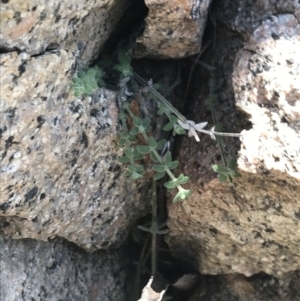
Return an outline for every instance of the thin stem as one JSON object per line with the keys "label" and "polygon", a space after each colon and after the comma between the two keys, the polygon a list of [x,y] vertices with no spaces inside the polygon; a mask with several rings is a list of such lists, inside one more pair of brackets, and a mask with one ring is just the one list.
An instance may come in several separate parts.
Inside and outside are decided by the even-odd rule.
{"label": "thin stem", "polygon": [[191,81],[194,71],[195,67],[201,56],[206,50],[209,46],[211,43],[211,41],[210,41],[208,42],[207,42],[198,54],[195,60],[193,66],[192,64],[191,70],[189,76],[187,85],[184,97],[184,101],[186,100],[190,85]]}
{"label": "thin stem", "polygon": [[[156,221],[157,223],[157,193],[156,182],[153,178],[152,183],[152,223],[153,225]],[[151,267],[151,271],[153,276],[155,275],[156,271],[157,257],[157,253],[156,238],[157,234],[156,233],[152,233],[152,248]]]}
{"label": "thin stem", "polygon": [[150,91],[154,97],[157,102],[161,102],[162,103],[171,111],[182,121],[185,122],[186,120],[186,118],[174,107],[158,92],[152,87],[143,79],[137,74],[135,72],[134,75],[137,79],[138,81],[144,85],[148,86]]}

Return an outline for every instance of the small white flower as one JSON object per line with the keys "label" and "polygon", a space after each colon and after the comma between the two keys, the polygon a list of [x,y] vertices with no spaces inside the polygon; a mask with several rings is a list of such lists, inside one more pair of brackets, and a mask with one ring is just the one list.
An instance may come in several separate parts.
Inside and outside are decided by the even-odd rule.
{"label": "small white flower", "polygon": [[203,122],[201,123],[195,124],[195,122],[190,120],[185,120],[187,121],[183,122],[180,120],[178,120],[179,125],[183,128],[187,130],[188,130],[188,135],[189,137],[194,136],[197,142],[201,141],[197,133],[195,132],[197,131],[201,132],[201,131],[207,124],[207,122]]}

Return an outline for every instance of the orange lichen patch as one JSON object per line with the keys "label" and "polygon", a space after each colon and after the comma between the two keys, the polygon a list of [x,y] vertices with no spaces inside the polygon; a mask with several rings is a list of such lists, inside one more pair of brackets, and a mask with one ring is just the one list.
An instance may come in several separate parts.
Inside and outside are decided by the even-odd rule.
{"label": "orange lichen patch", "polygon": [[36,15],[34,15],[22,20],[19,24],[14,27],[9,29],[7,33],[8,37],[12,39],[16,39],[20,37],[31,30],[31,29],[34,25],[36,23],[37,19]]}

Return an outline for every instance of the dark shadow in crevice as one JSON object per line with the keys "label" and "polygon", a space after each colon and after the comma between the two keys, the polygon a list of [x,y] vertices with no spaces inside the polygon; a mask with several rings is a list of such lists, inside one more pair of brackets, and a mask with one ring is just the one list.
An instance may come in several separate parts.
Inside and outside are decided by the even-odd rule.
{"label": "dark shadow in crevice", "polygon": [[110,55],[118,49],[123,49],[121,50],[127,51],[133,47],[137,38],[143,33],[145,26],[145,19],[148,14],[148,9],[145,4],[144,0],[132,0],[130,5],[124,13],[116,28],[115,32],[112,33],[109,38],[106,42],[97,60],[96,61],[101,60],[101,57],[106,54]]}

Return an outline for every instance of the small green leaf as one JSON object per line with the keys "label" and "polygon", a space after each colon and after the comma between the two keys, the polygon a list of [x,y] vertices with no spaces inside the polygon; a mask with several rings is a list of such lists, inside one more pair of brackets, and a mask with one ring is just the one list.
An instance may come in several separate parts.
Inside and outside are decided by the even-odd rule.
{"label": "small green leaf", "polygon": [[135,160],[139,160],[143,159],[143,156],[138,152],[136,146],[133,151],[133,156]]}
{"label": "small green leaf", "polygon": [[143,165],[136,165],[135,168],[136,172],[142,174],[144,173],[144,169]]}
{"label": "small green leaf", "polygon": [[177,124],[174,125],[173,135],[177,134],[180,135],[184,135],[186,134],[186,130],[181,127]]}
{"label": "small green leaf", "polygon": [[86,73],[82,70],[78,72],[77,75],[80,79],[81,79],[86,76]]}
{"label": "small green leaf", "polygon": [[171,115],[170,118],[170,122],[174,123],[173,124],[177,123],[178,119],[178,117],[174,115]]}
{"label": "small green leaf", "polygon": [[163,139],[161,140],[157,143],[157,145],[156,150],[160,150],[163,149],[166,143],[166,141],[167,140]]}
{"label": "small green leaf", "polygon": [[223,183],[227,181],[228,180],[228,176],[225,174],[219,174],[218,176],[219,182]]}
{"label": "small green leaf", "polygon": [[133,157],[132,150],[127,148],[126,150],[125,148],[124,154],[125,152],[125,156],[129,158]]}
{"label": "small green leaf", "polygon": [[172,122],[170,122],[166,124],[163,128],[163,130],[168,131],[172,130],[174,125]]}
{"label": "small green leaf", "polygon": [[215,164],[215,165],[212,166],[213,170],[218,173],[227,173],[227,172],[226,168],[220,165]]}
{"label": "small green leaf", "polygon": [[141,145],[137,146],[137,148],[138,152],[142,154],[146,154],[150,153],[151,149],[149,146],[144,145]]}
{"label": "small green leaf", "polygon": [[162,165],[154,165],[153,168],[156,172],[160,173],[165,171],[165,167]]}
{"label": "small green leaf", "polygon": [[137,135],[139,131],[139,128],[138,127],[134,127],[130,130],[130,134],[133,135]]}
{"label": "small green leaf", "polygon": [[159,161],[153,152],[150,152],[150,157],[153,162],[159,162]]}
{"label": "small green leaf", "polygon": [[81,79],[77,77],[73,77],[72,80],[73,83],[79,85],[82,83]]}
{"label": "small green leaf", "polygon": [[124,139],[119,139],[118,144],[120,146],[122,146],[126,144],[126,140]]}
{"label": "small green leaf", "polygon": [[169,110],[165,107],[165,105],[160,102],[158,104],[158,110],[157,114],[160,115],[162,115],[167,111]]}
{"label": "small green leaf", "polygon": [[159,235],[163,235],[168,233],[169,231],[169,229],[164,229],[166,230],[158,230],[157,233]]}
{"label": "small green leaf", "polygon": [[142,119],[138,117],[134,116],[133,119],[134,124],[137,126],[137,127],[142,125]]}
{"label": "small green leaf", "polygon": [[175,203],[181,200],[187,199],[190,194],[191,194],[191,190],[189,190],[181,189],[176,195],[173,200],[173,203]]}
{"label": "small green leaf", "polygon": [[179,162],[178,161],[175,161],[171,162],[171,164],[167,167],[170,169],[174,169],[178,166]]}
{"label": "small green leaf", "polygon": [[158,225],[157,221],[153,221],[155,222],[152,222],[150,229],[150,231],[152,234],[156,234],[158,231]]}
{"label": "small green leaf", "polygon": [[165,172],[157,172],[154,176],[154,180],[157,180],[162,178],[165,174]]}
{"label": "small green leaf", "polygon": [[131,165],[130,165],[126,168],[128,168],[128,170],[131,174],[135,172],[135,167]]}
{"label": "small green leaf", "polygon": [[133,174],[127,170],[125,173],[126,178],[127,177],[129,177]]}
{"label": "small green leaf", "polygon": [[228,174],[230,176],[234,178],[240,177],[241,175],[235,170],[229,169]]}
{"label": "small green leaf", "polygon": [[172,189],[176,187],[176,182],[178,181],[169,181],[165,183],[164,182],[164,186],[168,189]]}
{"label": "small green leaf", "polygon": [[125,164],[123,163],[128,163],[130,160],[128,157],[124,156],[122,158],[121,156],[118,160],[119,162]]}
{"label": "small green leaf", "polygon": [[172,157],[170,151],[168,151],[165,156],[165,164],[168,168],[169,167],[172,161]]}
{"label": "small green leaf", "polygon": [[153,149],[156,149],[157,145],[156,139],[154,137],[150,137],[148,141],[148,145]]}
{"label": "small green leaf", "polygon": [[179,174],[181,175],[177,178],[177,182],[179,185],[187,183],[187,182],[189,178],[188,176],[184,176],[183,174]]}
{"label": "small green leaf", "polygon": [[131,178],[135,180],[143,177],[144,176],[138,173],[133,173],[131,176]]}
{"label": "small green leaf", "polygon": [[147,117],[143,119],[143,125],[145,126],[149,126],[151,122],[151,120],[147,115]]}
{"label": "small green leaf", "polygon": [[235,170],[237,167],[237,161],[234,159],[232,159],[228,164],[228,168],[233,169],[231,170]]}
{"label": "small green leaf", "polygon": [[91,69],[88,69],[86,75],[89,77],[94,78],[96,73],[94,69],[93,68],[89,68]]}
{"label": "small green leaf", "polygon": [[136,226],[141,230],[146,232],[150,232],[150,228],[140,225]]}

